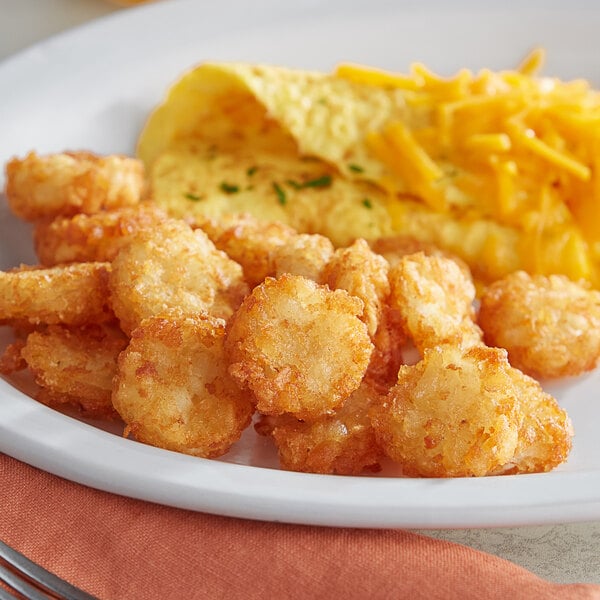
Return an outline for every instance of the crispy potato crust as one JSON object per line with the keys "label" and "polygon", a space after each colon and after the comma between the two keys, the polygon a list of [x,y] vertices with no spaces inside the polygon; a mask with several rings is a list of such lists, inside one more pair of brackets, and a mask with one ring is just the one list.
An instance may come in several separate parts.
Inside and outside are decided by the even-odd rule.
{"label": "crispy potato crust", "polygon": [[373,423],[379,442],[390,457],[402,465],[407,476],[442,477],[481,476],[506,472],[517,473],[549,470],[565,460],[571,447],[572,428],[568,417],[551,396],[545,393],[537,382],[511,367],[503,350],[478,345],[467,349],[453,345],[442,345],[425,351],[423,360],[416,365],[401,367],[397,383],[383,400],[376,404],[372,412]]}
{"label": "crispy potato crust", "polygon": [[482,295],[479,316],[479,324],[484,332],[486,344],[507,348],[510,364],[535,377],[542,378],[554,378],[577,375],[593,369],[600,358],[600,292],[589,289],[586,285],[573,282],[563,275],[532,276],[522,272],[516,272],[489,286]]}
{"label": "crispy potato crust", "polygon": [[124,156],[113,155],[102,157],[89,152],[73,152],[40,156],[31,151],[24,159],[14,158],[6,164],[6,193],[9,205],[16,216],[29,221],[60,216],[70,216],[80,213],[92,214],[101,210],[134,205],[139,202],[142,196],[145,184],[143,163],[139,160]]}
{"label": "crispy potato crust", "polygon": [[331,413],[344,402],[349,395],[359,387],[367,368],[373,347],[364,324],[359,317],[363,307],[362,301],[342,290],[333,291],[301,276],[284,275],[278,279],[270,278],[253,290],[230,321],[226,343],[230,363],[230,372],[242,387],[249,388],[256,395],[257,407],[261,413],[274,415],[290,413],[301,419],[313,419]]}
{"label": "crispy potato crust", "polygon": [[275,277],[285,274],[299,275],[320,283],[325,269],[334,254],[334,246],[328,238],[318,234],[296,234],[288,239],[280,246],[274,249],[271,254],[275,269]]}
{"label": "crispy potato crust", "polygon": [[112,405],[112,380],[116,373],[118,355],[127,345],[128,340],[119,328],[89,325],[81,328],[70,328],[62,326],[51,326],[40,332],[34,332],[29,335],[22,350],[21,355],[34,375],[36,383],[46,391],[40,397],[44,403],[54,406],[67,403],[77,405],[87,417],[113,418],[117,416]]}
{"label": "crispy potato crust", "polygon": [[108,282],[110,263],[94,262],[58,266],[47,268],[22,267],[8,272],[0,272],[0,322],[25,321],[34,324],[63,324],[75,326],[91,323],[103,323],[114,319],[114,315],[108,306]]}
{"label": "crispy potato crust", "polygon": [[21,352],[25,344],[25,340],[21,339],[17,339],[6,347],[0,356],[0,373],[4,375],[10,375],[18,371],[25,369],[27,365],[21,354]]}
{"label": "crispy potato crust", "polygon": [[109,285],[111,293],[111,303],[125,333],[133,331],[143,319],[170,309],[178,309],[189,313],[206,312],[218,317],[228,318],[240,304],[248,290],[243,278],[242,267],[218,250],[201,230],[194,231],[182,221],[168,220],[150,229],[138,231],[131,239],[129,244],[120,250],[113,262]]}
{"label": "crispy potato crust", "polygon": [[273,258],[274,252],[297,234],[294,229],[280,222],[262,221],[248,214],[224,216],[218,219],[198,219],[196,223],[208,236],[218,249],[224,252],[242,266],[246,280],[251,287],[261,283],[266,277],[275,275],[276,269]]}
{"label": "crispy potato crust", "polygon": [[344,289],[350,294],[363,300],[364,306],[361,318],[365,323],[374,347],[373,353],[367,376],[374,383],[388,387],[395,382],[398,370],[403,361],[402,348],[405,338],[402,323],[396,310],[389,306],[390,302],[389,264],[382,256],[372,251],[365,240],[359,238],[349,247],[337,249],[323,271],[322,282],[334,289]]}
{"label": "crispy potato crust", "polygon": [[242,393],[228,374],[223,348],[225,321],[201,315],[192,316],[173,313],[147,318],[134,330],[130,344],[120,356],[112,403],[127,425],[126,433],[131,433],[138,441],[187,454],[210,458],[225,454],[250,423],[253,409],[246,393]]}
{"label": "crispy potato crust", "polygon": [[403,256],[390,271],[391,305],[400,313],[407,334],[421,352],[442,343],[449,343],[470,345],[482,343],[482,333],[474,322],[475,314],[473,303],[475,296],[475,289],[471,280],[467,278],[459,265],[451,259],[435,255],[427,255],[420,252],[415,254]]}
{"label": "crispy potato crust", "polygon": [[58,217],[52,220],[46,220],[36,223],[34,234],[34,246],[40,263],[45,266],[53,266],[57,264],[73,262],[94,262],[112,261],[120,249],[128,243],[133,234],[141,229],[155,226],[167,219],[164,212],[151,204],[137,207],[129,207],[96,213],[92,215],[80,214],[70,217]]}
{"label": "crispy potato crust", "polygon": [[373,401],[377,396],[377,392],[364,382],[334,414],[320,418],[312,422],[301,421],[289,415],[273,417],[263,417],[256,427],[259,433],[272,436],[278,449],[281,467],[288,470],[318,473],[347,475],[358,474],[366,470],[379,470],[379,462],[384,454],[377,443],[368,412]]}

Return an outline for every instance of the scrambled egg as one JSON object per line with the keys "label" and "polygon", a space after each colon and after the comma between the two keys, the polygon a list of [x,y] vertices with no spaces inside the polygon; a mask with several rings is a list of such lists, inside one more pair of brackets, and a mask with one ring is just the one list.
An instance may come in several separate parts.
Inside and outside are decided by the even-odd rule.
{"label": "scrambled egg", "polygon": [[462,257],[481,281],[491,281],[520,268],[533,273],[562,273],[598,284],[600,250],[599,153],[600,96],[583,81],[564,82],[536,76],[544,55],[537,50],[514,71],[499,72],[462,70],[454,78],[442,79],[417,63],[406,76],[355,65],[340,65],[332,75],[244,63],[204,64],[182,76],[150,118],[138,143],[138,153],[149,169],[152,198],[178,217],[247,212],[264,219],[284,221],[301,231],[328,235],[336,245],[345,245],[358,237],[372,239],[399,234],[438,245]]}

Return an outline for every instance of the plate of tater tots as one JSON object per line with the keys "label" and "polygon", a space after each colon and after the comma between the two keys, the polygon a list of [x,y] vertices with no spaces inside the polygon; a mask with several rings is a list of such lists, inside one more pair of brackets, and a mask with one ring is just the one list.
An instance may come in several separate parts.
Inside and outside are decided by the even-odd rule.
{"label": "plate of tater tots", "polygon": [[600,518],[599,406],[600,370],[600,83],[593,44],[600,21],[600,10],[555,2],[518,6],[468,2],[368,3],[261,2],[253,7],[230,0],[208,10],[191,1],[158,3],[124,11],[43,42],[0,63],[2,190],[0,211],[0,451],[62,477],[111,492],[193,510],[257,519],[338,526],[443,528],[574,522]]}

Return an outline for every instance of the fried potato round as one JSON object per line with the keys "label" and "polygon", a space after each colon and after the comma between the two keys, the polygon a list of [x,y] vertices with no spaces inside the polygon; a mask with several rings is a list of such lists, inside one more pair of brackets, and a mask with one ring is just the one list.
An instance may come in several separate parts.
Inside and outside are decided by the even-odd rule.
{"label": "fried potato round", "polygon": [[24,159],[14,157],[6,164],[6,194],[10,208],[16,216],[29,221],[60,216],[70,216],[79,213],[91,214],[101,210],[137,204],[141,199],[145,184],[143,163],[139,160],[120,155],[100,156],[87,152],[70,152],[41,156],[31,151]]}
{"label": "fried potato round", "polygon": [[112,392],[112,380],[116,373],[118,355],[127,345],[128,341],[120,329],[113,327],[91,325],[79,328],[71,328],[55,325],[29,335],[21,352],[22,357],[33,374],[36,382],[47,392],[39,397],[43,402],[52,406],[68,403],[79,407],[85,416],[100,418],[116,418],[111,398]]}
{"label": "fried potato round", "polygon": [[132,235],[141,229],[152,227],[166,220],[166,215],[161,209],[148,204],[132,207],[127,207],[110,211],[102,211],[91,215],[79,214],[72,217],[61,217],[36,223],[34,234],[34,244],[36,253],[41,264],[45,266],[53,266],[62,263],[112,261],[120,249],[129,242]]}
{"label": "fried potato round", "polygon": [[25,321],[34,324],[63,324],[75,326],[91,323],[100,323],[114,320],[114,315],[108,306],[108,278],[111,264],[100,262],[80,263],[44,268],[23,267],[7,272],[0,272],[0,322]]}
{"label": "fried potato round", "polygon": [[217,317],[228,318],[239,305],[248,291],[243,278],[242,268],[215,247],[202,230],[193,231],[184,221],[168,220],[148,230],[141,230],[131,237],[129,244],[120,250],[113,262],[109,283],[111,294],[111,304],[125,332],[129,333],[139,325],[143,319],[170,309],[180,309],[185,312],[207,312]]}
{"label": "fried potato round", "polygon": [[588,288],[583,284],[573,282],[563,275],[530,275],[521,271],[512,274],[490,285],[482,295],[478,321],[484,332],[484,338],[487,344],[506,348],[512,365],[537,378],[553,378],[577,375],[593,369],[600,358],[600,292]]}
{"label": "fried potato round", "polygon": [[227,363],[224,357],[223,343],[225,330],[225,321],[204,315],[184,315],[175,313],[147,318],[133,333],[130,344],[120,356],[112,403],[127,425],[126,433],[131,433],[138,441],[159,447],[196,456],[211,458],[225,454],[249,424],[253,413],[252,404],[227,373]]}
{"label": "fried potato round", "polygon": [[240,385],[250,389],[255,395],[258,409],[261,413],[274,415],[290,413],[298,418],[309,420],[331,413],[361,384],[373,349],[365,326],[359,317],[363,307],[362,301],[342,290],[333,291],[301,276],[284,275],[278,279],[268,278],[249,295],[229,323],[226,347],[230,361],[230,372]]}
{"label": "fried potato round", "polygon": [[366,375],[369,382],[381,391],[387,390],[396,383],[399,368],[405,361],[406,336],[403,327],[403,323],[398,311],[388,306],[384,306],[380,318],[379,326],[372,339],[374,349]]}
{"label": "fried potato round", "polygon": [[404,473],[409,476],[436,477],[480,476],[508,472],[547,471],[565,460],[569,450],[572,430],[568,417],[553,398],[544,392],[539,384],[509,365],[505,350],[481,346],[466,348],[454,345],[442,345],[425,351],[423,360],[414,366],[405,366],[400,369],[398,382],[383,400],[375,404],[371,416],[378,440],[387,455],[402,465]]}
{"label": "fried potato round", "polygon": [[405,329],[419,351],[444,343],[458,343],[468,345],[482,343],[482,334],[475,322],[475,312],[473,304],[475,297],[475,289],[471,280],[467,278],[457,263],[451,259],[433,255],[428,256],[421,252],[405,256],[390,270],[389,276],[391,288],[391,305],[398,310],[404,322]]}
{"label": "fried potato round", "polygon": [[262,282],[266,277],[275,275],[275,267],[272,255],[275,250],[297,235],[294,229],[282,223],[274,221],[261,221],[248,214],[224,216],[218,219],[207,219],[198,220],[197,224],[208,236],[218,249],[223,251],[231,258],[242,266],[246,281],[252,287]]}
{"label": "fried potato round", "polygon": [[298,234],[290,237],[281,245],[272,250],[271,255],[274,264],[275,276],[278,277],[285,273],[295,275],[299,275],[318,282],[322,279],[324,269],[334,254],[334,247],[331,241],[327,238],[318,234]]}
{"label": "fried potato round", "polygon": [[375,383],[386,386],[395,383],[399,366],[403,363],[401,347],[405,341],[402,323],[395,310],[389,306],[391,289],[388,277],[389,265],[383,257],[372,251],[365,240],[359,238],[350,247],[337,249],[324,270],[322,279],[331,289],[343,289],[362,300],[364,304],[364,310],[361,318],[365,323],[374,346],[374,350],[368,372],[368,377]]}
{"label": "fried potato round", "polygon": [[379,463],[383,454],[376,440],[368,412],[377,392],[364,382],[332,415],[322,417],[312,422],[301,421],[289,415],[273,417],[263,417],[256,427],[259,433],[272,436],[278,450],[281,468],[288,470],[327,474],[354,475],[367,470],[375,471],[380,469]]}
{"label": "fried potato round", "polygon": [[549,471],[567,460],[572,444],[572,438],[574,434],[573,426],[567,414],[552,396],[542,392],[538,382],[517,369],[513,368],[510,373],[514,383],[521,392],[521,411],[523,418],[519,432],[519,437],[513,460],[499,470],[498,474],[510,474],[544,472]]}
{"label": "fried potato round", "polygon": [[388,279],[389,266],[385,259],[372,251],[365,240],[359,239],[347,248],[341,248],[337,250],[325,268],[322,282],[326,284],[333,289],[343,289],[352,295],[360,298],[364,304],[363,319],[367,326],[369,334],[373,337],[378,328],[383,306],[390,293],[390,287]]}

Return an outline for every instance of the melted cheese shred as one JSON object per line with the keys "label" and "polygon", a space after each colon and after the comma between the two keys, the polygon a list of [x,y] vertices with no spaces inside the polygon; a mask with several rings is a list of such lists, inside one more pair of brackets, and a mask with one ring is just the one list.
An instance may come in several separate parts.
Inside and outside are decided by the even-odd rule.
{"label": "melted cheese shred", "polygon": [[[481,256],[467,256],[468,250],[460,252],[468,260],[486,260],[496,276],[517,267],[536,273],[562,272],[575,279],[585,278],[597,286],[599,282],[600,242],[600,95],[584,80],[563,81],[538,75],[545,59],[543,50],[535,49],[515,70],[495,72],[486,69],[476,73],[463,69],[451,78],[440,78],[421,64],[412,65],[409,75],[390,73],[358,65],[344,64],[335,69],[334,76],[362,85],[402,90],[408,110],[407,120],[389,122],[378,130],[366,132],[366,146],[374,157],[388,168],[379,184],[390,192],[390,210],[398,230],[410,229],[406,200],[415,200],[423,206],[418,219],[421,227],[429,210],[432,225],[419,228],[420,236],[460,248],[460,240],[440,240],[439,214],[453,222],[489,224],[489,235],[471,250]],[[464,236],[463,227],[445,227],[445,236],[451,231]],[[507,251],[508,242],[516,244],[515,251]]]}

